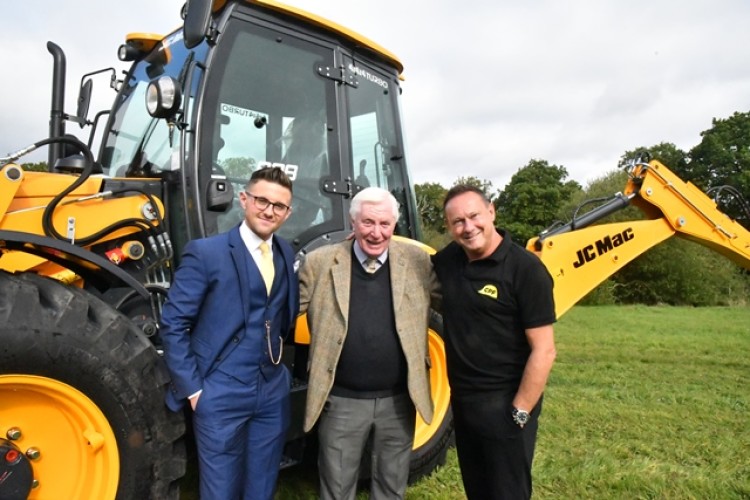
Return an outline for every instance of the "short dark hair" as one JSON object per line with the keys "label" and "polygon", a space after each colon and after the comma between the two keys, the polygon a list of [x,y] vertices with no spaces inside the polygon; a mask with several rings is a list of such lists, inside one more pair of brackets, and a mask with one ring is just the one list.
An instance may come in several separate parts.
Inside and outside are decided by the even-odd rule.
{"label": "short dark hair", "polygon": [[443,203],[443,210],[450,200],[462,194],[467,193],[474,193],[478,195],[483,199],[485,203],[489,204],[490,201],[486,194],[479,188],[473,185],[465,184],[459,184],[452,187],[446,194]]}
{"label": "short dark hair", "polygon": [[259,181],[265,181],[278,184],[288,189],[293,194],[292,182],[283,170],[279,167],[265,167],[253,172],[247,185],[248,189]]}

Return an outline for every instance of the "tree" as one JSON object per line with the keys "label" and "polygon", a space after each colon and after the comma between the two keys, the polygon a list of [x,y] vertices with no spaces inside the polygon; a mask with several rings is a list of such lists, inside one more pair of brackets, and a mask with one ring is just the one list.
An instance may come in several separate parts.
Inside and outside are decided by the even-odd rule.
{"label": "tree", "polygon": [[487,180],[483,180],[478,178],[474,176],[461,176],[454,182],[453,186],[460,185],[468,185],[476,187],[483,191],[485,195],[488,199],[492,200],[493,190],[492,182]]}
{"label": "tree", "polygon": [[713,119],[712,128],[701,133],[702,141],[689,152],[689,160],[684,169],[675,171],[685,180],[689,180],[704,190],[716,196],[720,209],[745,227],[750,229],[750,207],[741,201],[750,198],[750,112],[735,112],[731,117],[724,119]]}
{"label": "tree", "polygon": [[430,229],[439,233],[445,233],[445,229],[442,205],[447,189],[438,183],[424,183],[415,185],[415,196],[418,210],[424,230]]}
{"label": "tree", "polygon": [[498,192],[496,203],[501,225],[509,230],[515,241],[523,245],[530,239],[554,222],[561,208],[570,198],[581,190],[581,186],[573,180],[565,181],[568,175],[564,167],[550,164],[546,161],[532,159],[527,165],[516,172],[504,190]]}
{"label": "tree", "polygon": [[[622,191],[627,182],[627,172],[623,169],[615,169],[594,180],[590,181],[585,189],[581,189],[573,193],[568,200],[561,204],[560,209],[557,214],[557,218],[563,222],[568,222],[573,219],[581,216],[612,198],[617,193]],[[597,223],[603,223],[637,219],[641,218],[641,211],[634,207],[628,207],[609,215]]]}
{"label": "tree", "polygon": [[254,158],[244,157],[232,157],[221,161],[218,165],[223,169],[225,174],[235,182],[245,183],[249,181],[251,174],[257,169],[257,163]]}
{"label": "tree", "polygon": [[621,157],[619,164],[623,166],[627,165],[630,161],[635,160],[649,161],[651,159],[657,160],[679,176],[682,176],[681,172],[684,170],[689,161],[688,154],[684,151],[678,148],[672,143],[667,143],[663,142],[648,148],[642,148],[626,152]]}
{"label": "tree", "polygon": [[26,171],[48,172],[47,162],[38,162],[36,163],[25,163],[21,165],[22,169]]}
{"label": "tree", "polygon": [[421,241],[435,249],[440,249],[450,241],[450,237],[446,233],[444,221],[442,205],[447,189],[438,183],[415,184],[415,194],[418,212],[421,220],[422,230],[422,236]]}

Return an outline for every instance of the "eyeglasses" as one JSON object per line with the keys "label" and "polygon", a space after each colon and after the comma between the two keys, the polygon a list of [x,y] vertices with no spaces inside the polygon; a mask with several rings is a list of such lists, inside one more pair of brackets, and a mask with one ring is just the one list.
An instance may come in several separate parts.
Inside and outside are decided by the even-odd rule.
{"label": "eyeglasses", "polygon": [[282,203],[278,202],[272,202],[264,197],[260,197],[253,195],[249,192],[245,191],[246,196],[253,200],[253,203],[256,208],[261,211],[265,211],[270,205],[274,214],[278,216],[281,216],[287,213],[290,209],[290,207]]}

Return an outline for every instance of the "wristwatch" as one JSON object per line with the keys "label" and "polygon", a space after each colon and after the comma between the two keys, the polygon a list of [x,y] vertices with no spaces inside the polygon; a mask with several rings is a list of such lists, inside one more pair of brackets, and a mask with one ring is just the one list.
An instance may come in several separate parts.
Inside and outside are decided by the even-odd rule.
{"label": "wristwatch", "polygon": [[525,410],[520,409],[513,407],[511,414],[514,422],[522,429],[528,421],[530,417],[529,413]]}

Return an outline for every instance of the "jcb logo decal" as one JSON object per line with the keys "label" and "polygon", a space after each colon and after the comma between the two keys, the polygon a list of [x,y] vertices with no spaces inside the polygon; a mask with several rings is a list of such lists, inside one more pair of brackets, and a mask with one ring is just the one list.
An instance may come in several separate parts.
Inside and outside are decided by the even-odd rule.
{"label": "jcb logo decal", "polygon": [[485,285],[484,287],[479,290],[478,291],[479,294],[491,297],[491,298],[496,299],[498,298],[498,292],[496,287],[492,285]]}
{"label": "jcb logo decal", "polygon": [[606,253],[615,248],[620,246],[626,242],[632,240],[634,236],[632,228],[628,228],[623,231],[614,235],[606,237],[582,248],[576,252],[577,256],[577,261],[573,263],[574,268],[578,268],[595,259],[596,257]]}

